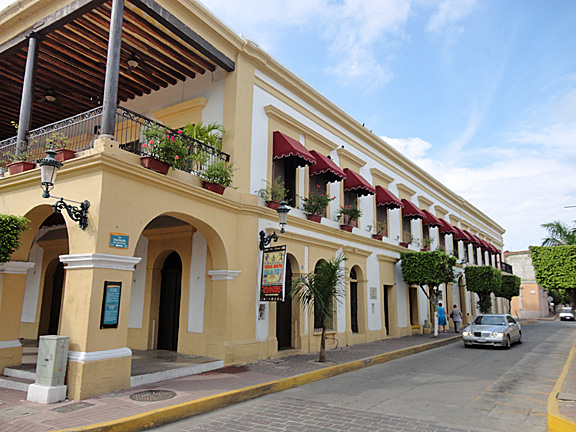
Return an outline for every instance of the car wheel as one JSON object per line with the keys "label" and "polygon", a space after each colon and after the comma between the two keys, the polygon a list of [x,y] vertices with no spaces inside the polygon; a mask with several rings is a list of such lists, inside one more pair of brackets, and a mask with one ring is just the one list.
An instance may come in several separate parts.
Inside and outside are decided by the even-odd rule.
{"label": "car wheel", "polygon": [[471,344],[470,344],[464,343],[464,347],[467,348],[469,348],[473,345]]}
{"label": "car wheel", "polygon": [[506,339],[504,343],[504,348],[506,349],[510,349],[511,347],[511,340],[509,334],[508,336],[507,334]]}

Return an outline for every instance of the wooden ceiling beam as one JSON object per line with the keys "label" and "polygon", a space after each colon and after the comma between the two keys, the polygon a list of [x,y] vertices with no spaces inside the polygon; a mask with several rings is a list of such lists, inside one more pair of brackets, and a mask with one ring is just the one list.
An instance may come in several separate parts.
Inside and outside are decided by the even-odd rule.
{"label": "wooden ceiling beam", "polygon": [[[154,37],[153,43],[159,46],[159,48],[199,74],[203,74],[207,70],[213,71],[217,68],[211,63],[196,53],[191,46],[186,47],[177,40],[171,37],[159,28],[153,25],[144,18],[135,13],[128,8],[124,8],[124,28],[146,40]],[[100,9],[105,9],[110,17],[110,10],[104,6]]]}

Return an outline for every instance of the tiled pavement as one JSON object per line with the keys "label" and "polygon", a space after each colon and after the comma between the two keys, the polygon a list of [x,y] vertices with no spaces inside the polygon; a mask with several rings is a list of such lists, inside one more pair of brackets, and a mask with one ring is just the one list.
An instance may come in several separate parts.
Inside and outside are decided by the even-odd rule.
{"label": "tiled pavement", "polygon": [[243,406],[236,406],[224,412],[218,412],[218,419],[210,419],[209,415],[204,417],[201,425],[188,427],[182,425],[166,426],[158,428],[158,432],[259,432],[264,430],[278,432],[333,432],[337,431],[348,432],[470,432],[473,430],[445,427],[432,422],[396,416],[377,414],[365,411],[332,406],[321,402],[282,398],[282,401],[269,401],[252,404],[247,408]]}

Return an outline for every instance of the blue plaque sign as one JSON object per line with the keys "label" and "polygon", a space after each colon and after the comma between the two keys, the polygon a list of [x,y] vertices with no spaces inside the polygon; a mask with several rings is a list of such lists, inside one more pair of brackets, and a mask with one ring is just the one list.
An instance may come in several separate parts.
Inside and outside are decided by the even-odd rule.
{"label": "blue plaque sign", "polygon": [[129,235],[120,233],[110,233],[110,236],[109,247],[114,248],[120,248],[124,249],[128,248],[129,244]]}
{"label": "blue plaque sign", "polygon": [[119,311],[122,282],[110,282],[106,281],[104,285],[103,306],[102,304],[101,322],[100,329],[108,328],[118,328]]}

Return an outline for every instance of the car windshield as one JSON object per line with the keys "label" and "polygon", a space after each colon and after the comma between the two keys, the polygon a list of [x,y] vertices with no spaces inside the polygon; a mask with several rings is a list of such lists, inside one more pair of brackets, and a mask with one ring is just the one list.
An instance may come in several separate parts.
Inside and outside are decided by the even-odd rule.
{"label": "car windshield", "polygon": [[560,311],[562,312],[567,313],[572,313],[572,310],[569,308],[564,308]]}
{"label": "car windshield", "polygon": [[473,324],[478,325],[505,325],[506,323],[505,318],[501,316],[479,316],[474,320]]}

